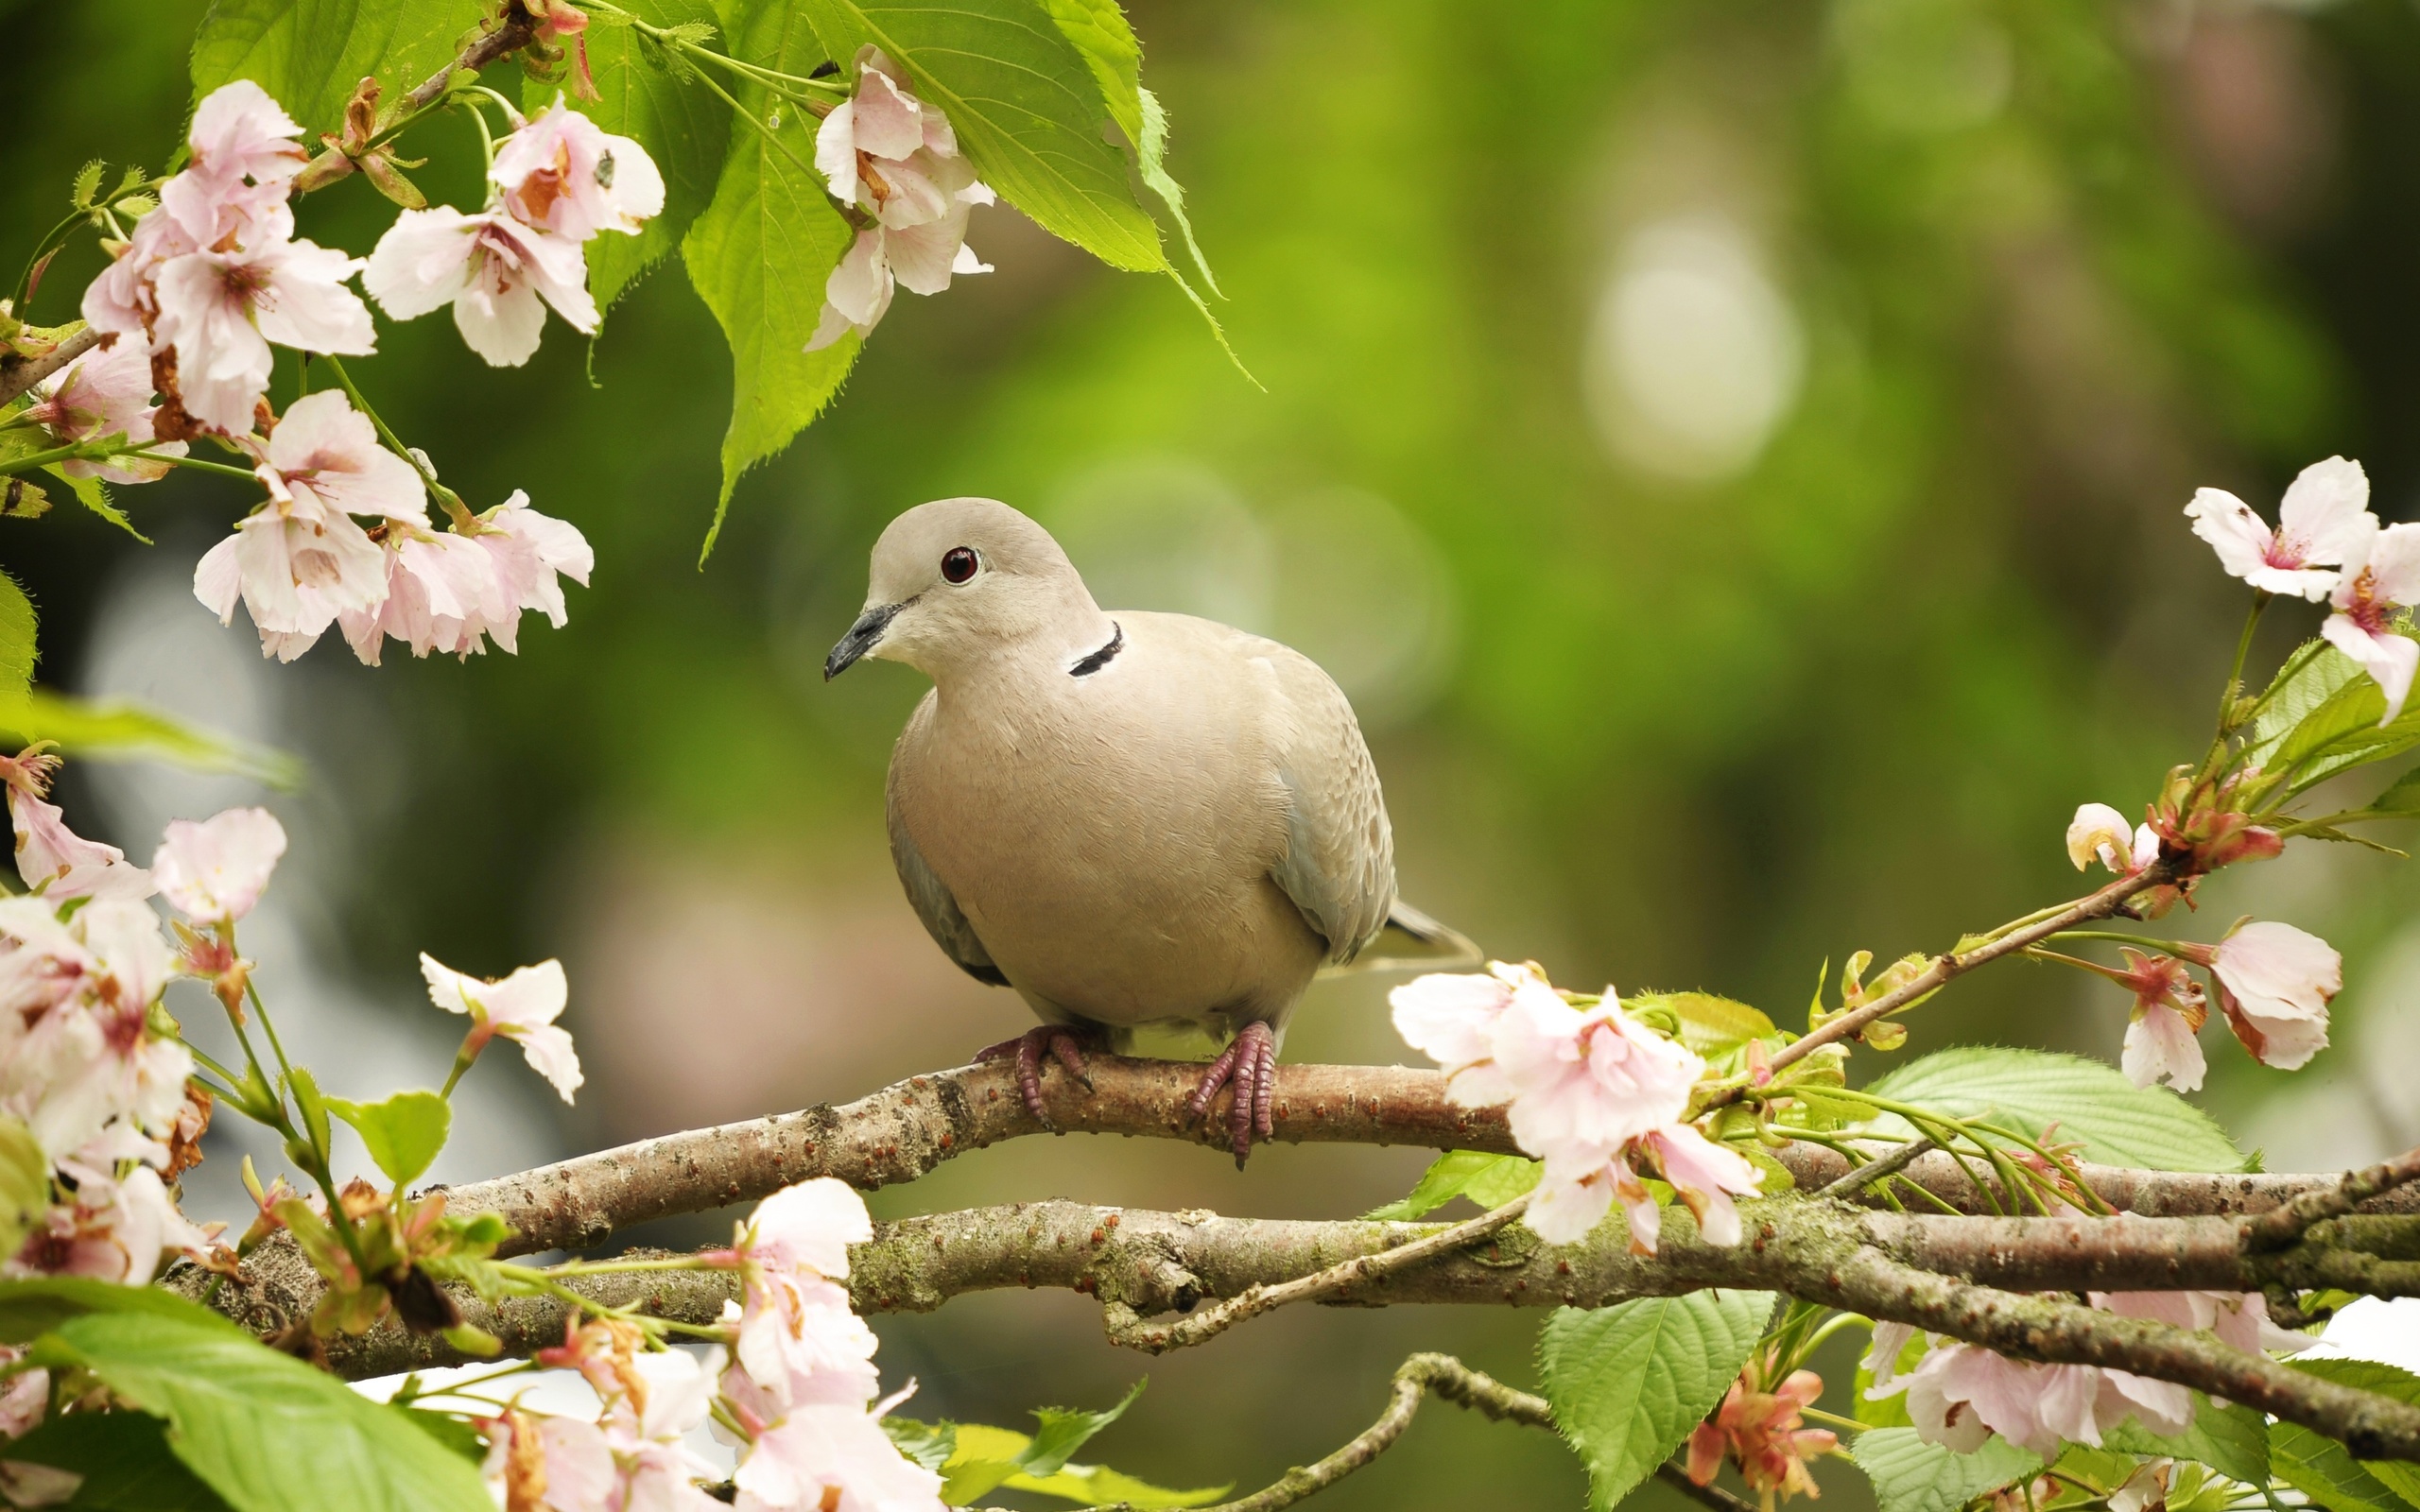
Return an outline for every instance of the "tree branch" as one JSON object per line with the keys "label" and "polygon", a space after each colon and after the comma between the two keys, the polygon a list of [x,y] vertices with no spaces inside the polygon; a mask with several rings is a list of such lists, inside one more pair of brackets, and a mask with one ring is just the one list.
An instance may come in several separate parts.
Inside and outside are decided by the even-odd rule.
{"label": "tree branch", "polygon": [[2420,1179],[2420,1149],[2414,1149],[2394,1160],[2344,1175],[2333,1188],[2307,1192],[2276,1209],[2246,1220],[2241,1226],[2241,1243],[2248,1252],[2258,1253],[2281,1249],[2295,1243],[2312,1225],[2350,1215],[2363,1203]]}
{"label": "tree branch", "polygon": [[493,30],[482,34],[464,48],[460,54],[410,91],[402,98],[403,114],[424,109],[444,93],[455,73],[465,71],[476,72],[485,65],[528,44],[537,35],[532,22],[517,12]]}
{"label": "tree branch", "polygon": [[[760,1199],[794,1182],[829,1175],[864,1191],[912,1180],[967,1151],[1046,1131],[1021,1104],[1010,1067],[989,1062],[916,1076],[853,1102],[669,1135],[451,1190],[453,1211],[497,1211],[519,1232],[505,1254],[593,1247],[637,1223]],[[1276,1140],[1288,1143],[1344,1143],[1517,1154],[1501,1109],[1460,1108],[1446,1099],[1442,1073],[1401,1067],[1279,1065],[1271,1103]],[[1224,1101],[1196,1121],[1184,1109],[1200,1071],[1189,1063],[1092,1056],[1090,1092],[1054,1072],[1043,1083],[1054,1124],[1063,1131],[1169,1138],[1225,1150]],[[2340,1175],[2166,1173],[2085,1165],[2085,1180],[2116,1209],[2164,1216],[2264,1212],[2312,1190],[2338,1187]],[[1914,1160],[1902,1175],[1956,1209],[1987,1212],[1993,1206],[1960,1162],[1936,1152]],[[1775,1152],[1806,1191],[1848,1176],[1848,1160],[1819,1145],[1793,1144]],[[2420,1212],[2420,1187],[2405,1186],[2368,1200],[2363,1211]]]}
{"label": "tree branch", "polygon": [[30,359],[10,358],[0,361],[0,404],[7,404],[62,369],[99,344],[103,335],[87,325],[63,340],[47,354]]}

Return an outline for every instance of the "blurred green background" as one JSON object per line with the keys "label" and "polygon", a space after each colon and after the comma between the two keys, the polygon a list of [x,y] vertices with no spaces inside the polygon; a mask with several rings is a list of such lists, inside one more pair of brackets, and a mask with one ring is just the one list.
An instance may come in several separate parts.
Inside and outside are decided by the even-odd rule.
{"label": "blurred green background", "polygon": [[[957,974],[925,940],[890,876],[879,813],[888,746],[923,685],[895,665],[822,685],[819,663],[861,598],[866,547],[898,509],[948,493],[1002,497],[1057,528],[1106,604],[1197,610],[1279,635],[1329,665],[1361,708],[1391,800],[1406,895],[1572,987],[1704,987],[1795,1021],[1824,962],[1931,947],[2074,889],[2060,833],[2079,800],[2139,807],[2169,763],[2198,753],[2243,603],[2178,513],[2197,484],[2229,486],[2268,512],[2296,469],[2335,452],[2366,463],[2383,517],[2410,516],[2420,471],[2420,10],[2402,0],[2275,6],[2178,0],[1867,0],[1491,5],[1419,0],[1137,5],[1133,14],[1236,347],[1267,391],[1240,379],[1167,284],[1109,273],[1003,209],[978,213],[969,240],[998,271],[893,307],[831,414],[742,485],[717,554],[699,571],[730,386],[718,333],[676,270],[659,269],[614,309],[593,350],[558,322],[526,372],[479,366],[441,318],[394,328],[356,371],[388,417],[478,507],[518,487],[588,534],[598,567],[561,632],[528,622],[519,656],[359,668],[334,637],[295,667],[261,663],[248,625],[221,630],[189,596],[192,562],[250,503],[243,489],[190,475],[122,494],[150,550],[77,513],[0,525],[0,558],[42,605],[45,679],[77,691],[136,694],[307,757],[309,783],[271,799],[297,836],[274,905],[250,929],[267,990],[332,1084],[371,1091],[441,1075],[452,1034],[417,994],[416,950],[485,974],[561,955],[590,1084],[566,1113],[516,1064],[480,1069],[478,1116],[441,1174],[459,1178],[665,1130],[856,1095],[1024,1027],[1022,1005]],[[2349,957],[2334,1047],[2297,1076],[2260,1072],[2212,1028],[2209,1105],[2274,1168],[2344,1163],[2420,1143],[2420,944],[2413,876],[2379,857],[2310,846],[2213,885],[2193,931],[2256,910],[2325,932]],[[1098,1454],[1163,1484],[1264,1483],[1363,1427],[1403,1352],[1442,1347],[1526,1385],[1536,1314],[1297,1312],[1171,1360]],[[158,163],[179,131],[197,0],[9,5],[0,165],[11,259],[53,221],[84,158]],[[888,1213],[1050,1194],[1284,1216],[1350,1213],[1398,1194],[1423,1163],[1414,1151],[1270,1148],[1241,1176],[1207,1150],[1075,1138],[991,1150],[874,1200]],[[882,1324],[887,1376],[922,1381],[918,1411],[1014,1423],[1034,1403],[1105,1404],[1145,1364],[1107,1348],[1082,1298],[1005,1295]],[[1333,1508],[1574,1504],[1582,1477],[1551,1441],[1432,1407],[1400,1451],[1322,1501]],[[2014,965],[1927,1007],[1907,1054],[1977,1039],[2115,1056],[2126,1006],[2115,990]],[[163,819],[259,796],[232,780],[88,765],[65,787],[71,820],[147,855]],[[1322,984],[1286,1047],[1293,1059],[1398,1060],[1379,980]],[[305,205],[304,233],[364,253],[393,212],[356,180]],[[470,129],[441,120],[414,136],[436,198],[475,202]],[[88,242],[54,266],[32,314],[63,319],[100,259]],[[2262,635],[2264,668],[2316,619],[2288,605]],[[728,1215],[653,1237],[708,1238]]]}

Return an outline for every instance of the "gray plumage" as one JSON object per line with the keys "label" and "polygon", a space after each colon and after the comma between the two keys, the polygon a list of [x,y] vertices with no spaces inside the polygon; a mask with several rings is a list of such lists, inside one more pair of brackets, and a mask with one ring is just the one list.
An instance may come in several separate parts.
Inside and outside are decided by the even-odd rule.
{"label": "gray plumage", "polygon": [[[1456,936],[1395,902],[1392,834],[1376,773],[1345,695],[1312,661],[1269,639],[1186,615],[1099,609],[1056,541],[1027,517],[994,500],[952,499],[923,505],[895,519],[874,547],[867,610],[826,663],[829,677],[865,655],[908,662],[934,679],[894,748],[886,805],[892,853],[910,902],[943,953],[977,978],[1014,988],[1046,1024],[1101,1027],[1116,1044],[1137,1024],[1194,1023],[1223,1039],[1250,1030],[1263,1079],[1294,1005],[1322,966],[1351,963],[1391,920],[1429,944]],[[1237,1073],[1242,1104],[1256,1073],[1249,1053]]]}

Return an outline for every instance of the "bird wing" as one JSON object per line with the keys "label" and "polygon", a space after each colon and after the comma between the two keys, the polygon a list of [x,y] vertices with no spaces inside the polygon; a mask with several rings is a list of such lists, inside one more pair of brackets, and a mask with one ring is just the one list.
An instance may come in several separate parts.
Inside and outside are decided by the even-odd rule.
{"label": "bird wing", "polygon": [[1377,775],[1348,699],[1329,676],[1306,657],[1271,644],[1267,654],[1280,691],[1283,719],[1273,741],[1278,778],[1284,789],[1286,850],[1270,873],[1328,946],[1329,964],[1347,964],[1384,929],[1394,894],[1392,833]]}
{"label": "bird wing", "polygon": [[[893,863],[911,905],[932,938],[954,963],[981,982],[1003,987],[1011,985],[999,970],[948,888],[922,855],[904,819],[899,799],[899,762],[895,755],[886,788],[886,821]],[[910,722],[909,732],[925,714],[931,699],[929,695]]]}

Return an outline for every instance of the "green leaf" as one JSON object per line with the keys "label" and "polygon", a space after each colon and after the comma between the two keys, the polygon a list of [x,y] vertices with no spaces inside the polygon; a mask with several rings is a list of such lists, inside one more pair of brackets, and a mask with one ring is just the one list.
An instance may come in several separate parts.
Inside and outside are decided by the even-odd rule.
{"label": "green leaf", "polygon": [[37,652],[37,621],[34,607],[22,587],[5,572],[0,572],[0,708],[18,707],[28,697]]}
{"label": "green leaf", "polygon": [[1625,1005],[1639,1011],[1660,1009],[1669,1013],[1678,1024],[1677,1038],[1691,1050],[1711,1058],[1737,1049],[1752,1040],[1778,1033],[1769,1017],[1754,1007],[1709,993],[1686,991],[1667,993],[1642,993],[1624,999]]}
{"label": "green leaf", "polygon": [[199,771],[244,774],[279,787],[294,787],[301,781],[301,764],[285,753],[252,746],[189,724],[145,705],[120,700],[88,700],[38,690],[14,701],[6,697],[7,594],[0,590],[0,730],[26,740],[51,739],[75,755],[90,760],[160,760]]}
{"label": "green leaf", "polygon": [[[1143,132],[1138,145],[1138,171],[1146,186],[1159,198],[1175,223],[1190,258],[1212,294],[1223,297],[1184,210],[1184,192],[1165,166],[1167,128],[1165,111],[1151,90],[1138,87],[1137,94],[1143,119]],[[1176,275],[1180,284],[1199,306],[1201,301],[1181,275]]]}
{"label": "green leaf", "polygon": [[393,1409],[404,1414],[406,1420],[430,1436],[446,1450],[476,1465],[484,1463],[489,1446],[477,1432],[462,1419],[438,1411],[400,1406]]}
{"label": "green leaf", "polygon": [[[736,123],[712,200],[683,239],[682,252],[691,282],[722,328],[734,363],[733,415],[721,449],[721,487],[700,560],[712,551],[738,478],[751,467],[782,450],[831,401],[856,356],[860,340],[853,332],[819,352],[804,350],[820,320],[825,283],[854,237],[811,168],[814,117],[795,109],[780,112],[781,125],[769,128],[766,92],[752,85],[737,92],[755,124]],[[730,51],[742,60],[804,76],[826,57],[813,32],[794,9],[779,0],[733,0],[728,16]]]}
{"label": "green leaf", "polygon": [[1497,1207],[1537,1185],[1540,1173],[1539,1163],[1517,1156],[1502,1156],[1454,1150],[1439,1157],[1426,1171],[1410,1194],[1366,1213],[1367,1218],[1384,1221],[1411,1221],[1460,1196],[1466,1196],[1486,1210]]}
{"label": "green leaf", "polygon": [[948,1422],[931,1423],[892,1416],[880,1418],[880,1425],[902,1454],[928,1470],[941,1473],[957,1450],[957,1425]]}
{"label": "green leaf", "polygon": [[[950,1434],[951,1453],[942,1469],[946,1477],[942,1499],[951,1505],[964,1505],[999,1487],[1062,1498],[1089,1506],[1129,1504],[1142,1512],[1198,1506],[1222,1500],[1232,1486],[1182,1489],[1161,1487],[1106,1468],[1068,1464],[1046,1477],[1018,1469],[1020,1460],[1029,1452],[1032,1440],[1028,1435],[986,1425],[943,1423],[925,1430],[914,1444],[925,1445],[941,1433]],[[902,1440],[898,1419],[885,1419],[885,1427],[913,1458],[916,1450]]]}
{"label": "green leaf", "polygon": [[[2394,1366],[2360,1360],[2322,1359],[2290,1362],[2296,1368],[2343,1385],[2373,1392],[2411,1405],[2420,1405],[2420,1378]],[[2395,1460],[2351,1462],[2348,1454],[2345,1458],[2405,1502],[2420,1507],[2420,1465]],[[2327,1468],[2321,1474],[2341,1476],[2341,1468],[2318,1455]],[[2296,1452],[2307,1452],[2308,1447],[2296,1442]],[[2318,1440],[2342,1452],[2341,1447],[2325,1438]]]}
{"label": "green leaf", "polygon": [[327,1102],[317,1084],[315,1075],[307,1066],[297,1065],[287,1068],[285,1080],[292,1092],[302,1122],[303,1131],[309,1138],[313,1148],[324,1160],[332,1148],[332,1139]]}
{"label": "green leaf", "polygon": [[105,169],[105,162],[95,158],[84,163],[74,177],[71,185],[71,204],[78,209],[89,209],[96,198]]}
{"label": "green leaf", "polygon": [[1728,1290],[1635,1300],[1595,1311],[1558,1309],[1540,1332],[1539,1366],[1559,1427],[1589,1469],[1594,1512],[1606,1512],[1664,1462],[1721,1399],[1759,1340],[1775,1300],[1768,1292]]}
{"label": "green leaf", "polygon": [[187,1467],[239,1512],[320,1512],[338,1506],[352,1512],[493,1512],[478,1469],[389,1406],[370,1401],[336,1379],[220,1323],[207,1326],[174,1317],[93,1313],[62,1324],[53,1336],[117,1396],[170,1423],[169,1445]]}
{"label": "green leaf", "polygon": [[51,1163],[27,1126],[16,1117],[0,1114],[0,1254],[14,1256],[49,1207]]}
{"label": "green leaf", "polygon": [[2323,647],[2292,679],[2287,680],[2256,720],[2248,760],[2271,772],[2295,768],[2289,793],[2300,793],[2338,771],[2388,759],[2420,744],[2420,706],[2409,708],[2390,724],[2380,725],[2385,712],[2383,694],[2359,664],[2331,646]]}
{"label": "green leaf", "polygon": [[2265,1416],[2238,1402],[2222,1407],[2197,1392],[2195,1423],[2183,1434],[2166,1437],[2151,1434],[2137,1420],[2129,1419],[2104,1435],[2105,1447],[2129,1453],[2186,1459],[2204,1464],[2235,1481],[2257,1486],[2269,1479],[2269,1444]]}
{"label": "green leaf", "polygon": [[1060,1470],[1078,1449],[1114,1422],[1139,1398],[1148,1383],[1148,1378],[1138,1381],[1118,1402],[1107,1410],[1090,1411],[1051,1407],[1036,1409],[1034,1414],[1041,1425],[1026,1451],[1017,1457],[1020,1471],[1045,1479]]}
{"label": "green leaf", "polygon": [[105,1509],[109,1512],[224,1512],[228,1504],[178,1459],[165,1440],[165,1426],[157,1418],[136,1411],[86,1412],[57,1416],[0,1451],[9,1459],[53,1467],[84,1477],[72,1498],[61,1505],[70,1509]]}
{"label": "green leaf", "polygon": [[[2083,1142],[2084,1160],[2173,1171],[2236,1171],[2244,1159],[2218,1125],[2202,1110],[2164,1088],[2139,1089],[2114,1067],[2068,1055],[1992,1047],[1959,1047],[1936,1053],[1895,1069],[1872,1086],[1872,1093],[1956,1116],[2001,1123],[2037,1140],[2056,1123],[2055,1139]],[[1914,1132],[1901,1121],[1888,1115],[1870,1125],[1890,1138],[1910,1138]]]}
{"label": "green leaf", "polygon": [[[607,232],[587,244],[588,286],[600,310],[606,310],[645,270],[674,250],[687,228],[710,201],[725,159],[732,126],[730,110],[697,78],[678,79],[665,69],[660,55],[633,26],[591,26],[584,39],[598,100],[567,100],[609,132],[635,139],[658,166],[666,185],[665,210],[634,236]],[[716,12],[704,0],[626,0],[622,7],[639,19],[664,26],[716,23]],[[523,107],[533,112],[553,104],[562,86],[531,78],[524,81]]]}
{"label": "green leaf", "polygon": [[2283,664],[2263,696],[2266,700],[2255,724],[2249,751],[2256,765],[2269,765],[2267,751],[2344,685],[2365,676],[2358,664],[2329,644],[2315,638],[2303,644]]}
{"label": "green leaf", "polygon": [[1872,1428],[1850,1440],[1850,1455],[1872,1482],[1880,1512],[1956,1512],[1973,1498],[2038,1473],[2044,1463],[2038,1455],[1994,1435],[1973,1454],[1959,1453],[1942,1445],[1927,1443],[1911,1428]]}
{"label": "green leaf", "polygon": [[102,481],[96,477],[69,475],[59,463],[45,466],[44,471],[58,477],[74,495],[89,511],[123,530],[142,544],[153,544],[112,502]]}
{"label": "green leaf", "polygon": [[305,128],[305,138],[339,129],[344,105],[365,75],[378,77],[388,101],[424,81],[458,53],[462,36],[480,22],[489,8],[479,0],[214,0],[193,45],[190,72],[198,99],[232,80],[245,77],[257,82]]}
{"label": "green leaf", "polygon": [[355,1128],[377,1167],[399,1188],[424,1175],[444,1146],[450,1130],[450,1105],[443,1096],[428,1091],[406,1091],[372,1105],[337,1098],[325,1099],[328,1110]]}
{"label": "green leaf", "polygon": [[247,1341],[251,1337],[224,1316],[180,1297],[152,1287],[134,1287],[79,1277],[45,1277],[0,1281],[0,1344],[22,1346],[78,1317],[102,1313],[132,1314],[203,1328],[216,1328],[231,1338]]}
{"label": "green leaf", "polygon": [[1092,66],[1036,0],[964,0],[948,7],[857,0],[798,0],[831,57],[847,63],[864,44],[877,45],[907,72],[918,95],[943,110],[964,152],[994,189],[1047,230],[1120,269],[1155,272],[1167,268],[1156,226],[1132,197],[1123,158],[1099,131],[1105,105]]}
{"label": "green leaf", "polygon": [[2368,807],[2372,812],[2420,816],[2420,767],[2415,767],[2399,778],[2374,799]]}
{"label": "green leaf", "polygon": [[2270,1458],[2273,1476],[2305,1494],[2314,1503],[2334,1512],[2411,1512],[2411,1505],[2352,1457],[2340,1442],[2299,1426],[2280,1421],[2269,1424]]}

